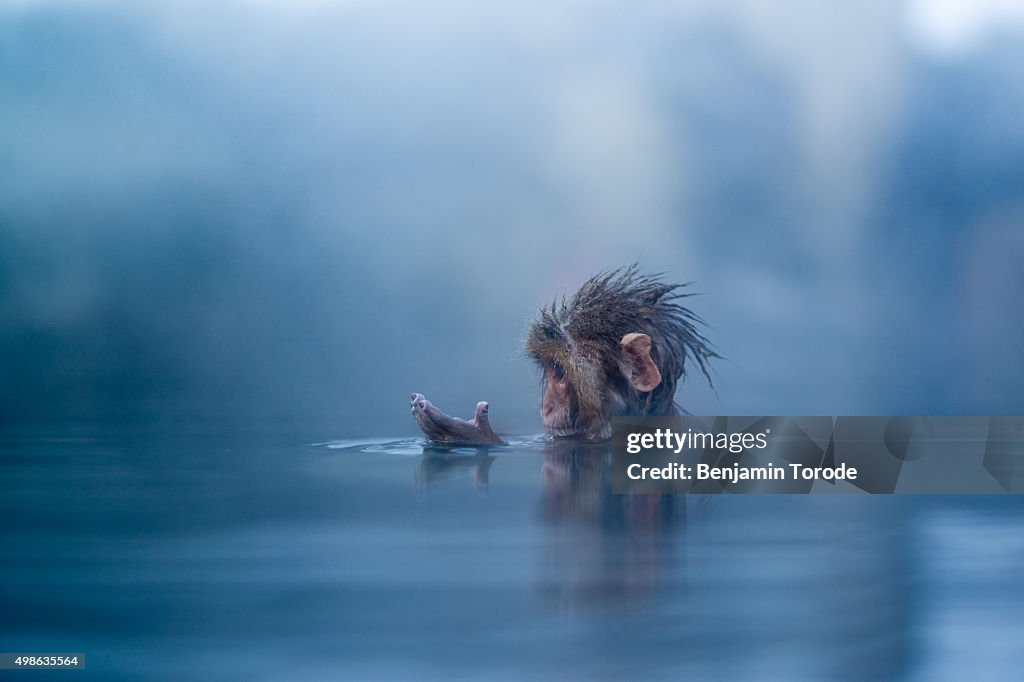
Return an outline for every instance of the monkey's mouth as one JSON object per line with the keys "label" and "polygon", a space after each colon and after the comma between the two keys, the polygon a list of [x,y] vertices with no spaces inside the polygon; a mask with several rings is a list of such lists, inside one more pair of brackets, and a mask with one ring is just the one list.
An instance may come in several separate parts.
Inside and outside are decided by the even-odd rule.
{"label": "monkey's mouth", "polygon": [[571,413],[567,410],[552,410],[542,414],[544,428],[546,433],[551,436],[561,438],[567,438],[574,437],[580,434],[585,430],[581,424],[575,419],[573,419]]}
{"label": "monkey's mouth", "polygon": [[570,389],[566,391],[567,395],[561,396],[556,395],[556,399],[550,399],[551,384],[545,387],[545,396],[542,402],[541,415],[545,431],[548,435],[556,438],[598,440],[607,439],[610,428],[610,422],[603,409],[584,409]]}
{"label": "monkey's mouth", "polygon": [[589,423],[571,422],[565,423],[545,424],[545,432],[553,438],[595,441],[606,440],[611,437],[611,421],[597,420]]}
{"label": "monkey's mouth", "polygon": [[546,426],[545,430],[547,434],[555,438],[576,438],[583,434],[583,430],[571,426],[557,427]]}

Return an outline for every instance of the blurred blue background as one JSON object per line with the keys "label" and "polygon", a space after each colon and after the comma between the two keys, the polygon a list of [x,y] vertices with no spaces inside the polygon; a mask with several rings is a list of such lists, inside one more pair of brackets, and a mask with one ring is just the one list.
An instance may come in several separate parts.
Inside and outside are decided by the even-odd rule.
{"label": "blurred blue background", "polygon": [[538,376],[519,355],[522,332],[536,307],[600,270],[636,261],[705,293],[691,302],[726,361],[717,363],[717,393],[693,378],[679,396],[690,412],[712,414],[1020,414],[1024,385],[1022,296],[1024,284],[1024,9],[1010,2],[716,3],[373,3],[237,3],[13,2],[0,7],[0,409],[8,420],[216,414],[243,421],[318,421],[341,435],[411,435],[405,395],[416,389],[457,414],[488,398],[495,423],[509,432],[537,431]]}

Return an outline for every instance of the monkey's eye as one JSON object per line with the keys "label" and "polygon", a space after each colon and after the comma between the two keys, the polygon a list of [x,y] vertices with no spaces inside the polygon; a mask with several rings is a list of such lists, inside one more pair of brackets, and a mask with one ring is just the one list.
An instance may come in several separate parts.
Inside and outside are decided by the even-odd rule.
{"label": "monkey's eye", "polygon": [[560,364],[554,361],[551,366],[552,371],[555,379],[560,381],[564,378],[565,374],[564,370]]}

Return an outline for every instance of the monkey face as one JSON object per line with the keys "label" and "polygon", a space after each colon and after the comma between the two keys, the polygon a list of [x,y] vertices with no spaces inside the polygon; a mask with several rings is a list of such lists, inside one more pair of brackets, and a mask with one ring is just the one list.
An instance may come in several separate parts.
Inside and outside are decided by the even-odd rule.
{"label": "monkey face", "polygon": [[546,432],[553,435],[562,436],[573,435],[573,403],[577,402],[568,378],[565,373],[564,369],[556,360],[544,369],[544,378],[541,407],[542,418]]}
{"label": "monkey face", "polygon": [[576,437],[592,440],[603,440],[611,437],[611,417],[631,412],[639,394],[653,391],[661,382],[661,374],[651,355],[652,342],[649,336],[640,332],[624,335],[616,348],[605,348],[573,338],[566,332],[561,339],[552,339],[536,348],[535,359],[544,371],[541,413],[546,433],[559,437]]}

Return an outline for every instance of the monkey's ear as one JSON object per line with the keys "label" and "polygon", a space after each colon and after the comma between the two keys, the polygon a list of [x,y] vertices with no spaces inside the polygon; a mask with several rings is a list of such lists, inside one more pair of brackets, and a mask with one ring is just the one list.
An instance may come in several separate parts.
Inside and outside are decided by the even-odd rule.
{"label": "monkey's ear", "polygon": [[632,386],[639,391],[647,392],[656,388],[662,381],[661,373],[651,357],[650,352],[652,345],[650,337],[642,333],[631,333],[624,335],[619,344],[621,361],[627,378]]}

